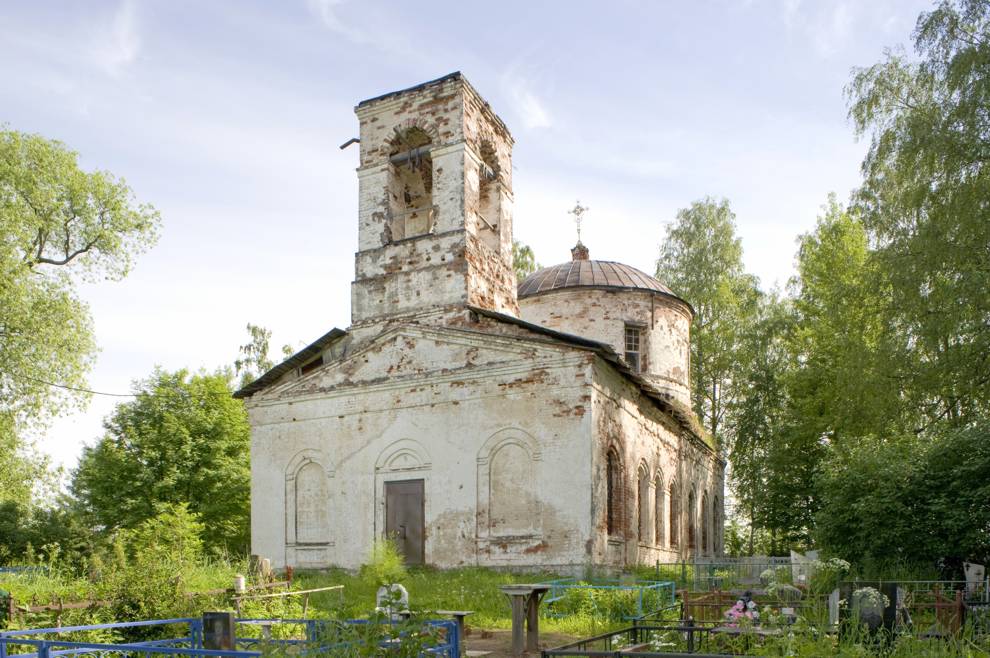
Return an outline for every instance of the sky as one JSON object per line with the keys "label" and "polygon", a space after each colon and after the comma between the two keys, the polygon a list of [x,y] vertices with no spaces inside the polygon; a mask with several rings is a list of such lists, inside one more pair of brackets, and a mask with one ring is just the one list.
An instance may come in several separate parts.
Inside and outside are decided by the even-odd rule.
{"label": "sky", "polygon": [[[156,367],[212,370],[233,363],[250,322],[273,330],[273,353],[283,344],[301,348],[333,327],[347,328],[357,237],[357,148],[337,148],[359,131],[353,108],[361,100],[461,70],[514,134],[515,238],[531,245],[543,266],[564,262],[576,238],[569,210],[578,199],[589,208],[581,233],[594,259],[622,261],[652,274],[665,226],[690,202],[709,196],[730,200],[748,267],[766,288],[784,284],[793,271],[796,237],[811,230],[830,191],[844,201],[857,184],[866,143],[854,136],[843,92],[854,67],[877,63],[886,48],[907,45],[918,14],[932,4],[913,0],[745,0],[660,2],[380,2],[375,0],[191,1],[96,0],[83,3],[0,0],[0,124],[62,141],[79,153],[83,168],[107,170],[126,179],[140,201],[153,204],[162,214],[161,238],[124,281],[80,285],[80,294],[90,307],[100,350],[88,384],[97,391],[127,393]],[[84,444],[93,444],[119,397],[94,396],[86,409],[61,417],[36,442],[57,464],[72,469]]]}

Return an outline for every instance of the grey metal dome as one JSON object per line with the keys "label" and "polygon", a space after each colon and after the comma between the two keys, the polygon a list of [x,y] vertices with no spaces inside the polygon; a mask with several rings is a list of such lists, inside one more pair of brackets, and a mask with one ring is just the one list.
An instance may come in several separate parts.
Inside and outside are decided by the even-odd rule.
{"label": "grey metal dome", "polygon": [[539,270],[526,278],[518,285],[518,298],[524,298],[556,290],[579,287],[631,289],[648,290],[676,297],[672,291],[655,278],[633,267],[618,262],[589,260],[587,248],[580,244],[572,251],[575,260]]}

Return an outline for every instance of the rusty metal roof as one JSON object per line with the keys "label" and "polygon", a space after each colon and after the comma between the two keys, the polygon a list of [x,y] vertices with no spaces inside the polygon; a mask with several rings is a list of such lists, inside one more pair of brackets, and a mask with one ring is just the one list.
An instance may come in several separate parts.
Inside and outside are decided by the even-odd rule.
{"label": "rusty metal roof", "polygon": [[539,270],[522,281],[518,288],[518,298],[523,298],[555,290],[578,287],[634,289],[648,290],[676,297],[672,291],[655,278],[633,267],[618,262],[590,260],[574,260]]}

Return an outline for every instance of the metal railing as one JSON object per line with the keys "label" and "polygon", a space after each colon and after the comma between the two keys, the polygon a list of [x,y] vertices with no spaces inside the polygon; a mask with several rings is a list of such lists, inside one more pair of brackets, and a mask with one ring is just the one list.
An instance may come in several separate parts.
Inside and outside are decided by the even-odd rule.
{"label": "metal railing", "polygon": [[589,579],[565,578],[543,582],[550,587],[543,604],[553,611],[553,604],[563,601],[569,592],[587,592],[594,604],[594,592],[626,592],[635,598],[635,613],[621,616],[623,620],[630,620],[647,617],[675,604],[676,593],[675,583],[671,581],[623,581],[619,579]]}
{"label": "metal railing", "polygon": [[[177,618],[171,619],[8,631],[0,632],[0,658],[53,658],[60,656],[103,655],[152,657],[157,656],[225,656],[233,658],[245,658],[263,655],[266,648],[279,647],[290,653],[306,653],[326,654],[360,641],[358,633],[340,633],[341,629],[355,629],[361,625],[380,623],[395,628],[381,642],[384,650],[401,641],[413,630],[430,628],[437,631],[437,640],[424,648],[424,653],[447,658],[458,658],[461,640],[456,622],[451,620],[425,620],[399,625],[389,621],[349,620],[342,621],[303,619],[236,619],[235,623],[243,632],[243,638],[236,633],[236,648],[220,650],[204,648],[204,623],[200,618]],[[99,642],[57,637],[107,632],[134,633],[138,629],[165,634],[178,632],[178,636],[143,641]],[[287,627],[295,629],[288,638],[274,638],[273,627]]]}
{"label": "metal railing", "polygon": [[690,560],[671,562],[656,562],[653,570],[656,580],[668,580],[675,581],[679,587],[686,587],[697,591],[713,589],[727,589],[761,585],[761,574],[770,569],[794,569],[790,557],[774,557],[758,556],[750,558],[699,557]]}
{"label": "metal railing", "polygon": [[697,622],[690,620],[670,623],[640,624],[594,636],[542,651],[542,658],[563,657],[587,657],[610,658],[628,657],[643,658],[688,656],[692,658],[727,658],[732,654],[714,653],[705,651],[711,644],[711,636],[716,627],[715,623]]}

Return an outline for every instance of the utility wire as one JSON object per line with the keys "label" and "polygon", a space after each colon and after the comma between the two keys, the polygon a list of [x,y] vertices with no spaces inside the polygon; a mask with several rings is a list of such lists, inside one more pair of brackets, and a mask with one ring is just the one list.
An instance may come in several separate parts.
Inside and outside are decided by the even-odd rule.
{"label": "utility wire", "polygon": [[84,388],[70,386],[62,384],[53,383],[26,375],[17,375],[9,372],[5,374],[16,379],[24,379],[49,386],[68,390],[96,395],[115,397],[137,397],[137,394],[126,394],[102,392]]}

